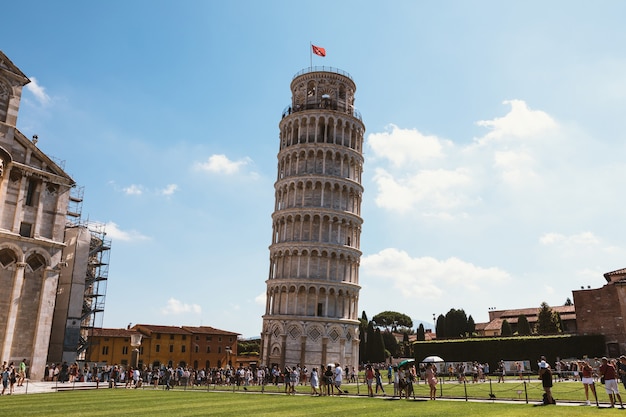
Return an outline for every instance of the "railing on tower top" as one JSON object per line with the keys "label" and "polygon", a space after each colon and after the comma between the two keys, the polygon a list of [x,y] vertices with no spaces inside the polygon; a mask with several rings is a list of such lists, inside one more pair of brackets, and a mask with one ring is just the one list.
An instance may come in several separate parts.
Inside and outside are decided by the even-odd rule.
{"label": "railing on tower top", "polygon": [[293,78],[309,73],[314,72],[330,72],[342,75],[348,78],[353,81],[354,81],[349,73],[337,68],[322,66],[312,66],[314,67],[309,67],[302,70],[295,74]]}
{"label": "railing on tower top", "polygon": [[[300,105],[295,109],[290,105],[285,108],[282,113],[282,118],[284,118],[290,114],[305,110],[309,110],[313,109],[317,110],[322,109],[341,111],[337,109],[337,106],[331,104],[330,107],[324,107],[319,104],[321,103],[309,103],[305,105]],[[352,111],[348,111],[344,113],[350,114],[354,117],[361,121],[363,120],[359,111],[355,109]]]}

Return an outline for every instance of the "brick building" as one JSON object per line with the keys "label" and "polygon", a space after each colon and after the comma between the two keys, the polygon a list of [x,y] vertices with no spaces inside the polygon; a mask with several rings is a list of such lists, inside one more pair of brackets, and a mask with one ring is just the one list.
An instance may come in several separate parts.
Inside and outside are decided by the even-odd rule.
{"label": "brick building", "polygon": [[611,357],[617,357],[621,354],[626,353],[626,332],[625,328],[626,308],[626,268],[603,274],[607,282],[602,288],[574,290],[573,294],[574,304],[576,308],[576,318],[578,333],[582,335],[591,334],[601,334],[605,335],[607,355]]}
{"label": "brick building", "polygon": [[222,368],[229,363],[233,366],[237,366],[237,338],[239,334],[206,326],[195,327],[187,326],[166,326],[139,324],[127,329],[97,328],[93,329],[86,358],[87,362],[92,362],[127,365],[131,364],[132,354],[131,335],[139,333],[142,337],[139,352],[139,366],[158,367],[163,365],[170,366],[190,366],[196,369]]}
{"label": "brick building", "polygon": [[[484,323],[476,323],[475,328],[476,333],[482,336],[500,336],[501,332],[502,324],[505,319],[509,324],[513,333],[517,332],[517,324],[520,315],[524,315],[527,319],[531,329],[534,328],[538,320],[538,313],[541,307],[534,308],[495,310],[489,311],[489,321]],[[567,306],[558,306],[550,307],[553,312],[559,312],[563,326],[562,333],[573,334],[577,334],[577,325],[575,304]]]}

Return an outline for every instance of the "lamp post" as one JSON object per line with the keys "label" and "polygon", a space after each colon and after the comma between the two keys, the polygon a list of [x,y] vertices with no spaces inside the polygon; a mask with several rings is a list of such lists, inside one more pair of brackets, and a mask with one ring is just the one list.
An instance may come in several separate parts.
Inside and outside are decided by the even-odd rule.
{"label": "lamp post", "polygon": [[132,346],[130,365],[134,368],[132,369],[137,369],[139,365],[139,358],[140,352],[139,347],[141,346],[142,334],[136,333],[131,335],[131,348]]}

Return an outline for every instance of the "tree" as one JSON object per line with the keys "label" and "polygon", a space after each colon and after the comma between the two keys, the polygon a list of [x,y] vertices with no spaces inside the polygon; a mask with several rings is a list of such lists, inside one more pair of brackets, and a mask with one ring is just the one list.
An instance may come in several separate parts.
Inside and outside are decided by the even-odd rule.
{"label": "tree", "polygon": [[400,356],[400,352],[399,345],[396,338],[395,338],[394,334],[388,331],[383,331],[385,332],[381,332],[383,338],[384,346],[391,356],[398,357]]}
{"label": "tree", "polygon": [[359,348],[359,361],[363,364],[366,360],[367,355],[366,348],[366,334],[368,327],[368,320],[365,311],[363,311],[362,314],[359,325],[359,333],[360,337]]}
{"label": "tree", "polygon": [[529,335],[531,334],[531,330],[530,325],[527,318],[524,314],[520,314],[518,317],[518,322],[517,329],[518,335],[522,336],[525,335]]}
{"label": "tree", "polygon": [[[372,320],[367,325],[366,335],[365,352],[365,357],[362,362],[371,362],[375,355],[375,347],[376,343],[374,339],[375,339],[375,331]],[[382,336],[381,339],[382,342]]]}
{"label": "tree", "polygon": [[445,315],[445,334],[447,338],[455,338],[464,337],[467,332],[467,317],[465,312],[461,309],[452,309]]}
{"label": "tree", "polygon": [[555,311],[553,311],[552,316],[552,323],[556,330],[556,333],[561,333],[563,330],[563,323],[559,312]]}
{"label": "tree", "polygon": [[508,321],[506,319],[502,322],[501,329],[501,336],[511,336],[512,334],[512,330],[510,325]]}
{"label": "tree", "polygon": [[411,328],[413,327],[413,323],[411,318],[404,314],[398,312],[390,311],[385,311],[376,315],[372,319],[376,324],[378,326],[383,327],[393,332],[397,331],[397,327]]}
{"label": "tree", "polygon": [[473,317],[470,315],[467,320],[467,332],[470,337],[474,335],[475,331],[475,323]]}
{"label": "tree", "polygon": [[425,341],[425,329],[423,323],[420,323],[420,324],[417,330],[417,341]]}
{"label": "tree", "polygon": [[572,300],[568,297],[566,300],[564,305],[567,306],[572,306],[573,304]]}
{"label": "tree", "polygon": [[374,338],[372,346],[372,356],[369,358],[371,362],[385,362],[386,360],[385,351],[385,347],[382,335],[380,329],[376,328],[374,332]]}
{"label": "tree", "polygon": [[542,302],[540,308],[538,312],[538,318],[536,326],[536,333],[542,335],[547,335],[554,334],[558,333],[558,322],[554,316],[552,310],[546,302]]}
{"label": "tree", "polygon": [[446,325],[446,319],[444,315],[442,314],[441,313],[437,319],[435,328],[436,338],[438,339],[442,339],[447,337],[446,330],[445,331]]}

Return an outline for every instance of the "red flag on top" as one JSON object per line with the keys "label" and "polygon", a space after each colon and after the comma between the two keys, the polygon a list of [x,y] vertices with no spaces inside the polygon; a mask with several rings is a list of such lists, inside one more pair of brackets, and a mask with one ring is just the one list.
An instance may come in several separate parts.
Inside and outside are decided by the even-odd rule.
{"label": "red flag on top", "polygon": [[325,58],[326,54],[325,48],[319,47],[314,45],[310,45],[312,46],[312,52],[317,55]]}

